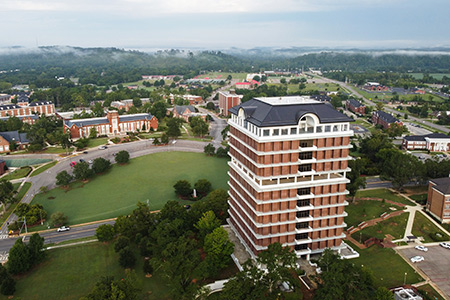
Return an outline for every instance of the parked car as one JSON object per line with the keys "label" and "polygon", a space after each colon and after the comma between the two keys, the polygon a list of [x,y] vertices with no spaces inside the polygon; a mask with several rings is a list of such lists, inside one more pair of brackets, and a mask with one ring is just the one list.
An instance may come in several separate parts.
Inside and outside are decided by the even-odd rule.
{"label": "parked car", "polygon": [[58,227],[57,232],[62,232],[71,230],[70,229],[70,227],[66,226],[63,226],[59,228]]}
{"label": "parked car", "polygon": [[88,154],[88,151],[83,151],[83,154]]}
{"label": "parked car", "polygon": [[93,160],[89,160],[88,162],[89,164],[93,164]]}
{"label": "parked car", "polygon": [[426,252],[428,251],[428,248],[424,246],[418,245],[419,246],[415,246],[415,249]]}
{"label": "parked car", "polygon": [[73,160],[70,164],[71,167],[74,167],[76,164],[75,160],[74,162]]}
{"label": "parked car", "polygon": [[448,242],[441,242],[439,245],[445,248],[450,249],[450,243]]}
{"label": "parked car", "polygon": [[424,261],[424,257],[422,256],[415,256],[410,259],[412,263],[413,262],[414,263]]}
{"label": "parked car", "polygon": [[79,162],[85,162],[85,160],[84,159],[80,159]]}
{"label": "parked car", "polygon": [[102,146],[98,147],[99,150],[103,150],[107,149],[107,146]]}

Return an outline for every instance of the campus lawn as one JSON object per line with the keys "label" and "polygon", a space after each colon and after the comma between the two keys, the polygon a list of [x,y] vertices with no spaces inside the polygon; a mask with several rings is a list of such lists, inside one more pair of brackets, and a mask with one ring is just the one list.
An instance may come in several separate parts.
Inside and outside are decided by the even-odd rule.
{"label": "campus lawn", "polygon": [[[178,200],[174,192],[173,185],[180,179],[188,180],[192,185],[199,179],[206,178],[212,183],[213,189],[221,188],[227,189],[228,171],[227,159],[210,157],[202,153],[178,152],[163,152],[140,157],[130,160],[130,164],[122,165],[114,165],[109,172],[91,179],[88,183],[76,182],[71,184],[69,189],[56,188],[44,194],[39,194],[33,199],[33,203],[39,203],[43,205],[49,216],[56,211],[60,211],[67,215],[69,224],[76,224],[115,217],[129,213],[136,208],[137,202],[149,202],[150,210],[160,210],[168,200]],[[179,201],[184,204],[190,201]]]}
{"label": "campus lawn", "polygon": [[396,239],[403,238],[409,214],[410,213],[404,213],[402,214],[385,220],[376,224],[377,225],[367,227],[362,230],[352,234],[353,238],[358,241],[361,239],[362,243],[363,242],[371,237],[375,237],[380,239],[384,239],[387,234],[392,235]]}
{"label": "campus lawn", "polygon": [[415,215],[414,222],[412,230],[412,234],[415,236],[424,238],[424,242],[435,242],[435,240],[433,240],[431,235],[437,233],[441,234],[446,241],[450,240],[450,237],[443,232],[436,226],[426,217],[420,212],[418,211]]}
{"label": "campus lawn", "polygon": [[349,226],[348,227],[357,225],[363,221],[365,221],[377,218],[385,212],[392,212],[391,207],[395,208],[397,210],[401,209],[400,207],[387,203],[382,203],[381,201],[369,200],[360,200],[362,201],[357,201],[349,204],[345,209],[348,215],[345,219],[345,223]]}
{"label": "campus lawn", "polygon": [[38,153],[54,154],[58,154],[62,153],[62,154],[74,152],[74,148],[69,148],[69,149],[58,147],[49,147],[42,151]]}
{"label": "campus lawn", "polygon": [[430,299],[442,300],[446,300],[429,284],[427,284],[419,287],[418,286],[419,293],[423,295],[428,295],[426,296],[431,297]]}
{"label": "campus lawn", "polygon": [[40,174],[52,167],[56,165],[57,163],[57,161],[53,161],[38,168],[33,171],[30,176],[35,176]]}
{"label": "campus lawn", "polygon": [[397,287],[404,284],[405,274],[407,272],[406,281],[407,284],[412,284],[423,281],[423,278],[399,255],[392,249],[388,248],[382,248],[376,245],[374,245],[366,249],[360,249],[348,241],[344,241],[351,245],[360,255],[360,257],[351,260],[353,263],[361,265],[368,268],[373,272],[375,285],[380,287],[383,286],[387,288]]}
{"label": "campus lawn", "polygon": [[31,167],[22,167],[22,168],[14,170],[13,172],[3,177],[2,178],[2,179],[7,180],[13,180],[25,177],[30,173],[31,169]]}
{"label": "campus lawn", "polygon": [[97,138],[93,139],[89,139],[88,147],[90,148],[93,147],[97,147],[102,145],[106,145],[108,142],[108,138]]}
{"label": "campus lawn", "polygon": [[378,198],[392,201],[405,204],[414,206],[416,204],[403,197],[398,195],[391,191],[387,189],[381,188],[382,189],[378,189],[362,190],[358,191],[356,195],[356,198]]}
{"label": "campus lawn", "polygon": [[[118,254],[114,252],[113,243],[108,244],[95,242],[78,246],[69,247],[50,250],[46,252],[48,256],[45,261],[23,276],[18,279],[14,298],[31,300],[52,299],[76,300],[90,292],[97,281],[103,276],[114,276],[115,279],[124,278],[125,273],[118,263]],[[142,270],[143,258],[137,255],[136,273],[138,278],[138,285],[142,290],[140,299],[168,299],[167,294],[168,289],[164,278],[156,272],[151,278],[146,278]],[[0,296],[0,299],[9,299],[5,296]]]}

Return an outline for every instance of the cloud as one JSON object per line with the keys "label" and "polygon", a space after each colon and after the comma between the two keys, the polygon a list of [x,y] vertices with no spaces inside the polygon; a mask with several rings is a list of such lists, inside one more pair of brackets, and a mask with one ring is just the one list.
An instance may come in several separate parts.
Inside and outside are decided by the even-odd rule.
{"label": "cloud", "polygon": [[339,10],[351,7],[377,6],[390,4],[405,0],[343,0],[339,1],[331,0],[261,0],[257,1],[253,0],[145,0],[80,0],[76,1],[70,0],[41,0],[37,1],[29,0],[4,0],[0,2],[0,11],[66,11],[79,12],[120,13],[127,12],[137,15],[144,15],[151,16],[163,14],[194,14],[217,13],[262,13],[295,12],[320,11]]}

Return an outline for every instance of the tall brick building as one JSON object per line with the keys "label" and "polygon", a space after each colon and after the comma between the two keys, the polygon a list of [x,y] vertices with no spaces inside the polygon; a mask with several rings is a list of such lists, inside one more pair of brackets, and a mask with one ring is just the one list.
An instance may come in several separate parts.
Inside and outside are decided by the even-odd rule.
{"label": "tall brick building", "polygon": [[243,99],[243,95],[239,95],[235,93],[235,89],[234,91],[233,89],[228,92],[226,91],[219,92],[219,106],[220,114],[226,116],[230,115],[228,110],[234,106],[239,105],[241,102],[242,97]]}
{"label": "tall brick building", "polygon": [[350,138],[353,134],[349,123],[352,119],[336,111],[331,105],[302,96],[285,97],[256,98],[234,107],[229,110],[231,114],[229,138],[231,160],[229,164],[230,225],[247,248],[249,252],[255,255],[272,243],[279,242],[294,249],[297,256],[309,258],[310,254],[320,253],[326,248],[341,249],[344,236],[343,229],[347,226],[344,222],[347,190],[346,189],[349,156]]}

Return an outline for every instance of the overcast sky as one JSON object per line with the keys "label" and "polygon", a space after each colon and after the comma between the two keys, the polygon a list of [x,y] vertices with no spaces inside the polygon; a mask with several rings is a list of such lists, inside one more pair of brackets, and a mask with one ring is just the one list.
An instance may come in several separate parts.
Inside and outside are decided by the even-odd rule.
{"label": "overcast sky", "polygon": [[389,48],[427,47],[450,46],[450,0],[251,0],[66,0],[0,0],[0,29],[0,47],[11,46],[23,46],[28,47],[58,45],[89,47],[150,48],[197,48],[224,49],[232,47],[247,48],[266,46],[275,47],[306,46],[326,47]]}

